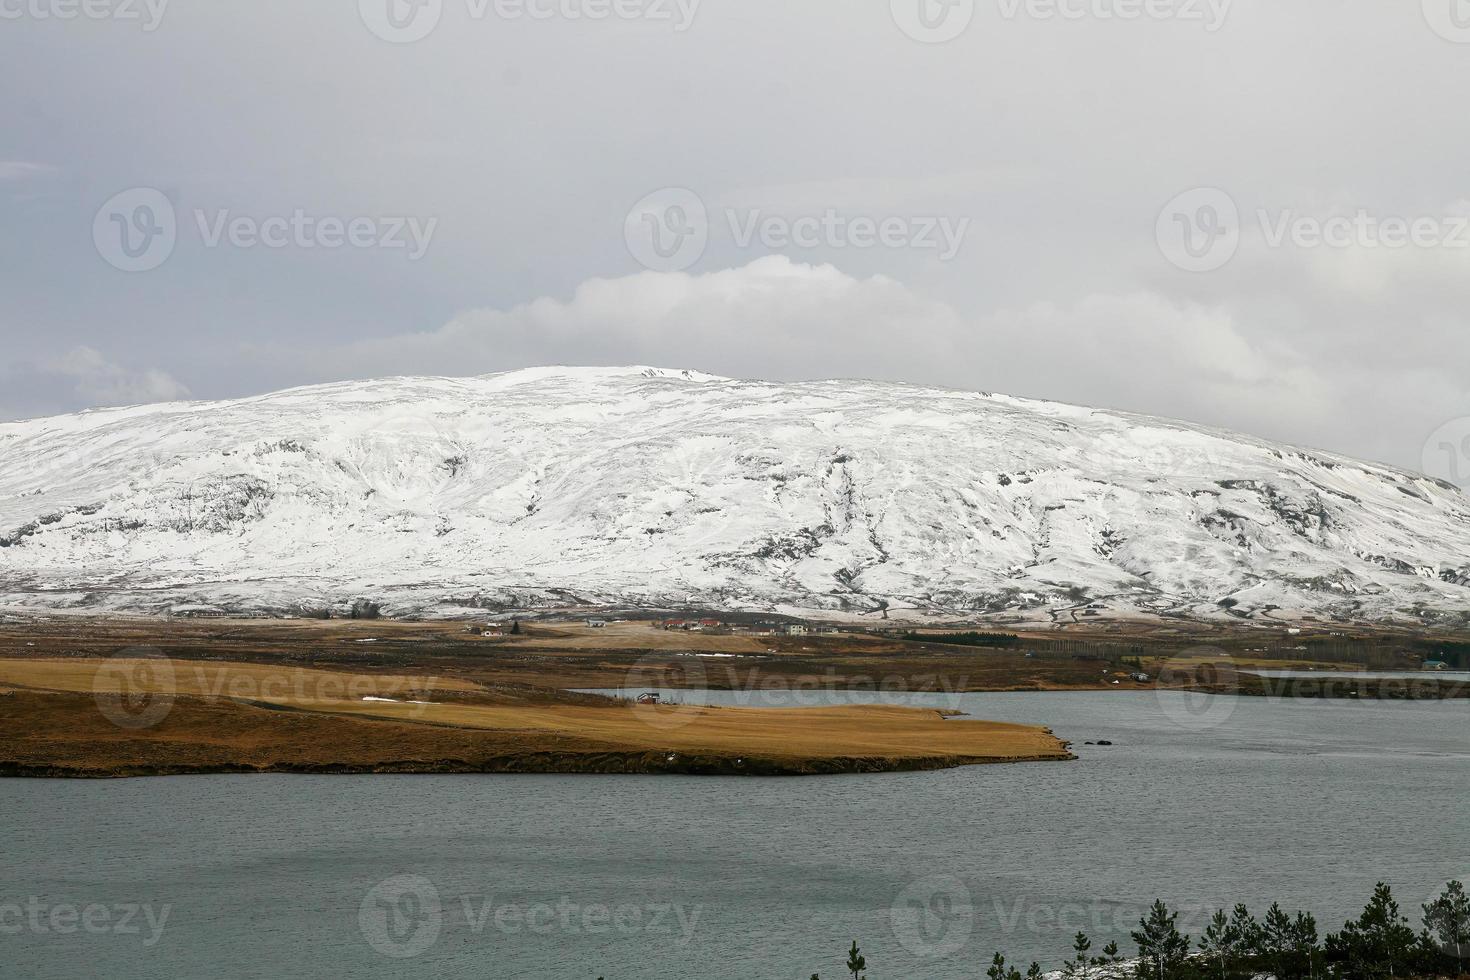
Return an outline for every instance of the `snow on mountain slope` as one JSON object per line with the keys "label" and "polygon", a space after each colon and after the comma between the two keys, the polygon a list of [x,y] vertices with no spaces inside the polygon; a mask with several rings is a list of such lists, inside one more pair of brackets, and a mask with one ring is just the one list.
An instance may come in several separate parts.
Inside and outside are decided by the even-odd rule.
{"label": "snow on mountain slope", "polygon": [[1093,602],[1112,612],[1288,620],[1305,616],[1466,624],[1470,601],[1470,503],[1457,489],[1422,476],[1175,422],[1003,396],[866,382],[760,383],[654,369],[538,369],[473,379],[405,378],[304,388],[239,401],[150,405],[0,425],[0,604],[160,611],[187,601],[276,610],[370,599],[397,613],[569,603],[930,614],[956,619],[1014,615],[1070,620]]}

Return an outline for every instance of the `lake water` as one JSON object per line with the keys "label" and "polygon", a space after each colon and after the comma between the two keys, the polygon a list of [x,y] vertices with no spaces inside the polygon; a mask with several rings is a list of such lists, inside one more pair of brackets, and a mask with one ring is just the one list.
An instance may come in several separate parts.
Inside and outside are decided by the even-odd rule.
{"label": "lake water", "polygon": [[[1048,724],[1074,744],[1081,762],[975,767],[939,772],[795,779],[561,776],[227,776],[96,782],[0,780],[4,866],[0,881],[0,976],[34,978],[538,977],[799,980],[839,977],[848,942],[861,941],[874,979],[975,978],[996,949],[1056,966],[1078,928],[1132,950],[1125,931],[1155,897],[1180,905],[1191,933],[1206,910],[1244,900],[1259,912],[1272,900],[1317,911],[1324,932],[1361,908],[1376,880],[1387,879],[1411,914],[1449,877],[1470,877],[1470,703],[1294,702],[1106,692],[954,695],[976,717]],[[905,697],[911,703],[951,706],[950,695]],[[750,701],[742,695],[709,693],[710,702]]]}
{"label": "lake water", "polygon": [[1254,669],[1243,672],[1258,676],[1294,679],[1307,678],[1322,679],[1397,679],[1430,680],[1463,682],[1470,681],[1470,672],[1445,670],[1441,671],[1426,670],[1410,671],[1329,671]]}

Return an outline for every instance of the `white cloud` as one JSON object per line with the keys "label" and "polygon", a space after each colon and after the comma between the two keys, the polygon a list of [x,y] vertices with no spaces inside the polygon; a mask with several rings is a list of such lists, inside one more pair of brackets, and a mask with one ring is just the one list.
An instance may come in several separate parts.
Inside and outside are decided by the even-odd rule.
{"label": "white cloud", "polygon": [[50,175],[56,172],[56,168],[46,164],[24,161],[10,161],[0,160],[0,181],[15,181]]}
{"label": "white cloud", "polygon": [[59,356],[36,362],[14,362],[0,369],[0,392],[4,393],[0,406],[0,418],[16,418],[68,412],[88,408],[140,404],[183,399],[190,397],[189,389],[166,372],[156,368],[135,369],[116,364],[92,347],[78,346]]}
{"label": "white cloud", "polygon": [[188,388],[165,372],[157,369],[130,370],[111,362],[94,348],[79,346],[47,363],[44,368],[72,383],[74,393],[92,405],[126,405],[185,399],[190,393]]}
{"label": "white cloud", "polygon": [[1307,357],[1282,340],[1255,340],[1225,307],[1175,301],[1150,291],[1092,294],[1066,304],[1043,302],[971,319],[885,275],[858,279],[830,265],[808,265],[771,255],[741,267],[703,274],[645,272],[622,278],[589,280],[566,300],[543,298],[508,310],[470,310],[437,330],[309,350],[254,349],[252,357],[261,363],[335,364],[340,378],[400,374],[477,374],[551,363],[606,364],[647,363],[741,377],[788,379],[855,377],[926,381],[1182,418],[1297,442],[1301,431],[1321,432],[1325,449],[1349,442],[1340,424],[1351,416],[1353,387],[1321,373]]}
{"label": "white cloud", "polygon": [[[546,363],[646,363],[707,369],[729,374],[774,377],[891,373],[878,367],[930,359],[947,343],[957,343],[964,333],[957,314],[944,304],[924,299],[889,277],[854,278],[829,265],[804,265],[773,255],[738,268],[696,275],[645,272],[618,279],[593,279],[578,287],[569,301],[545,298],[508,310],[478,310],[462,314],[437,331],[355,343],[329,357],[357,375],[384,373],[478,373]],[[929,338],[922,354],[903,341],[917,331]]]}
{"label": "white cloud", "polygon": [[[1423,441],[1443,422],[1463,414],[1464,385],[1435,360],[1381,358],[1371,364],[1329,357],[1319,336],[1302,330],[1274,334],[1255,312],[1242,312],[1226,301],[1178,301],[1155,290],[1097,291],[1067,302],[1046,301],[971,317],[888,276],[857,277],[831,266],[770,255],[743,266],[700,274],[651,272],[585,281],[566,299],[544,297],[512,308],[468,310],[436,330],[337,344],[254,344],[233,354],[232,373],[263,378],[262,387],[400,374],[471,375],[549,364],[615,365],[640,363],[775,380],[862,377],[990,390],[1177,418],[1406,465],[1417,466]],[[79,347],[32,370],[28,385],[10,386],[23,397],[41,388],[66,395],[54,410],[182,398],[189,390],[162,370],[119,367],[93,348]],[[1379,391],[1412,391],[1415,398],[1374,398]]]}

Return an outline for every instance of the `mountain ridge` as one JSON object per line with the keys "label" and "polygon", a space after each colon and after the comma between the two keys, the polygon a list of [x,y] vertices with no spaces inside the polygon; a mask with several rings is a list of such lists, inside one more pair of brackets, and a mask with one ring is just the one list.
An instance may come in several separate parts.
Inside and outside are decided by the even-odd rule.
{"label": "mountain ridge", "polygon": [[1294,623],[1306,619],[1464,627],[1470,619],[1470,503],[1454,486],[1407,471],[1179,421],[996,394],[868,381],[762,382],[645,366],[625,368],[537,368],[470,378],[390,378],[304,387],[224,402],[175,402],[0,424],[0,606],[156,613],[188,602],[275,612],[369,599],[391,613],[440,614],[553,605],[676,607],[1023,623],[1115,615]]}

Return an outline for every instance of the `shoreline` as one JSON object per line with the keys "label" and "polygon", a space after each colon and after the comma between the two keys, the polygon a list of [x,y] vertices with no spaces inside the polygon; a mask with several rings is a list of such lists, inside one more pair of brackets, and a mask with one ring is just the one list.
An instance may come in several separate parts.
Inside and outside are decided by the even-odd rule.
{"label": "shoreline", "polygon": [[463,680],[149,658],[101,659],[0,659],[0,775],[93,778],[210,773],[418,774],[449,773],[646,774],[782,776],[920,771],[974,765],[1073,760],[1069,745],[1044,726],[949,718],[944,710],[875,704],[795,708],[737,708],[665,704],[639,705],[548,689],[498,689]]}
{"label": "shoreline", "polygon": [[738,767],[729,759],[716,757],[682,759],[676,764],[663,763],[658,753],[633,754],[609,753],[576,760],[536,753],[499,757],[476,764],[447,760],[441,763],[387,762],[368,765],[323,764],[256,767],[244,765],[118,767],[81,769],[0,761],[0,779],[106,780],[219,775],[295,775],[350,776],[377,775],[420,776],[446,775],[675,776],[758,778],[791,778],[937,771],[964,767],[1076,761],[1076,756],[1040,755],[1028,758],[937,757],[904,759],[838,758],[815,760],[746,759]]}

